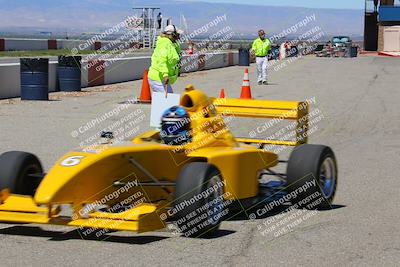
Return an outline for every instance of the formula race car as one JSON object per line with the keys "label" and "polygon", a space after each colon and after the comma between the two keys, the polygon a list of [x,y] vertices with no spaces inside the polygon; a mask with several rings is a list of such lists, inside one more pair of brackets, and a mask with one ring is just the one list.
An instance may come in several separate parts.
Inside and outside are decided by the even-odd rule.
{"label": "formula race car", "polygon": [[[298,208],[317,209],[331,206],[336,190],[338,175],[334,152],[327,146],[306,144],[309,118],[309,103],[239,99],[221,99],[208,97],[202,92],[189,85],[181,97],[180,104],[165,111],[161,119],[161,129],[147,132],[128,142],[113,144],[113,133],[103,133],[104,142],[99,145],[70,152],[59,159],[46,175],[39,160],[34,154],[18,151],[6,152],[0,156],[0,222],[66,225],[80,228],[85,234],[112,231],[125,231],[146,232],[171,226],[187,237],[199,237],[215,233],[222,221],[238,211],[243,213],[261,203],[291,204]],[[226,118],[233,117],[258,118],[271,120],[288,120],[294,123],[294,140],[267,140],[247,138],[235,138],[226,125]],[[288,161],[279,160],[277,154],[266,150],[267,145],[295,147]],[[271,169],[279,164],[287,164],[287,173],[280,173]],[[275,181],[262,182],[261,176],[272,175],[277,177]],[[67,203],[71,208],[64,208]]]}

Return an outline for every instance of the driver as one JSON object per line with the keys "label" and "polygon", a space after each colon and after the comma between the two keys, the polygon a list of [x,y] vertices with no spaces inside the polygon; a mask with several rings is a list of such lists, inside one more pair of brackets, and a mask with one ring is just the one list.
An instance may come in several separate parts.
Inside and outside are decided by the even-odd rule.
{"label": "driver", "polygon": [[162,116],[161,121],[161,129],[160,136],[163,142],[168,145],[182,145],[191,142],[192,136],[191,138],[190,119],[189,115],[183,107],[177,106],[173,106],[165,111]]}

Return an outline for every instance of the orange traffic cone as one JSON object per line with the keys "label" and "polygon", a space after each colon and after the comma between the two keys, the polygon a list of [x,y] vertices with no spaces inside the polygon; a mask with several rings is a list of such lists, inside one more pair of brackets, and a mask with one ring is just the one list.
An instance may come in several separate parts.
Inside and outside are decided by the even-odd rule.
{"label": "orange traffic cone", "polygon": [[251,92],[249,77],[248,69],[246,67],[244,74],[243,82],[242,87],[241,94],[240,98],[243,99],[252,99]]}
{"label": "orange traffic cone", "polygon": [[148,79],[148,72],[147,68],[144,72],[143,77],[142,87],[141,89],[140,102],[143,103],[151,103],[151,93],[149,84]]}
{"label": "orange traffic cone", "polygon": [[219,98],[225,98],[225,94],[224,89],[221,89],[220,93]]}

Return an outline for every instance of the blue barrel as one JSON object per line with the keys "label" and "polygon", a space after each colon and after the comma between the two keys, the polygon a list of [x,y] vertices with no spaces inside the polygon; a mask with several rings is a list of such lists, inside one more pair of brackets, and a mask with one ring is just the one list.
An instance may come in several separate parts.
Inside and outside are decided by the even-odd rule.
{"label": "blue barrel", "polygon": [[239,66],[250,66],[250,53],[249,49],[241,48],[239,50]]}
{"label": "blue barrel", "polygon": [[353,58],[358,56],[358,47],[356,46],[352,46],[351,49],[351,57]]}
{"label": "blue barrel", "polygon": [[279,46],[275,45],[271,47],[269,58],[271,60],[275,60],[279,59],[279,55],[280,51],[279,50]]}
{"label": "blue barrel", "polygon": [[20,69],[21,91],[21,100],[48,100],[48,86],[48,59],[42,58],[20,58]]}
{"label": "blue barrel", "polygon": [[298,47],[296,46],[292,46],[288,53],[288,57],[297,57],[299,53]]}
{"label": "blue barrel", "polygon": [[58,65],[57,69],[59,89],[61,91],[65,91],[69,92],[76,91],[81,91],[81,56],[58,56]]}

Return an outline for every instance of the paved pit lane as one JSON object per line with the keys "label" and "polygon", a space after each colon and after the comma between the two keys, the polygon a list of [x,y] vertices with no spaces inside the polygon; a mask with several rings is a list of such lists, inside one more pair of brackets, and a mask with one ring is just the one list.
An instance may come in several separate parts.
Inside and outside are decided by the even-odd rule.
{"label": "paved pit lane", "polygon": [[[255,64],[250,67],[253,97],[260,99],[293,100],[316,99],[313,108],[323,115],[315,121],[316,128],[310,138],[310,142],[330,145],[336,154],[339,170],[339,183],[333,209],[323,211],[291,212],[278,230],[268,231],[267,226],[275,216],[263,216],[254,220],[242,218],[223,222],[218,237],[203,239],[190,239],[165,231],[136,234],[125,232],[107,234],[106,240],[84,239],[71,228],[52,226],[0,224],[0,247],[1,265],[58,266],[84,265],[91,266],[99,264],[120,266],[141,266],[145,265],[162,266],[322,266],[398,266],[400,259],[400,181],[397,173],[400,157],[400,89],[400,61],[396,59],[376,57],[362,57],[354,59],[305,57],[276,70],[270,69],[269,86],[258,86],[255,82]],[[141,80],[89,89],[87,93],[74,94],[66,96],[61,93],[51,94],[53,101],[45,102],[21,102],[17,99],[0,101],[0,153],[10,150],[21,150],[35,153],[40,157],[46,170],[61,156],[68,151],[90,142],[92,136],[126,116],[137,116],[138,120],[130,134],[135,135],[149,129],[150,105],[128,105],[122,109],[122,103],[139,94]],[[224,88],[227,97],[239,97],[244,67],[230,67],[183,75],[174,87],[176,92],[182,92],[185,85],[191,83],[212,96],[218,96],[220,88]],[[246,136],[252,130],[256,131],[261,122],[247,122],[239,120],[231,123],[237,135]],[[266,137],[260,127],[257,137]],[[287,157],[287,151],[282,151],[283,158]],[[120,110],[107,116],[111,110]]]}

